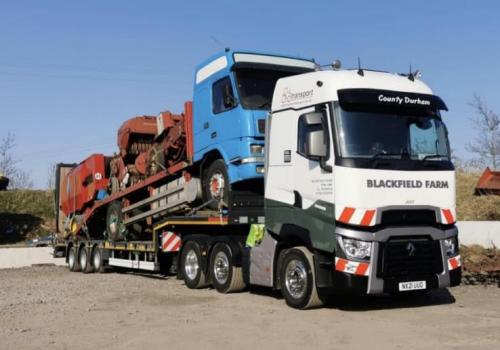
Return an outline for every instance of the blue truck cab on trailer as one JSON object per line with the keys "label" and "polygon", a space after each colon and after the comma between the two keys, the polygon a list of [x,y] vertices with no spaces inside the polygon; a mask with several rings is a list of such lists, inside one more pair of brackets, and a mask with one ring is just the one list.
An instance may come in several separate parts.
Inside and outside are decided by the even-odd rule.
{"label": "blue truck cab on trailer", "polygon": [[[315,71],[315,64],[313,59],[251,51],[228,49],[211,57],[197,67],[195,73],[193,103],[194,162],[201,164],[200,169],[203,184],[203,194],[209,206],[214,209],[220,208],[221,202],[232,209],[245,208],[247,215],[249,207],[262,208],[264,160],[264,140],[266,115],[271,106],[272,97],[276,81],[283,77]],[[235,222],[248,223],[248,215],[241,217],[236,216]]]}

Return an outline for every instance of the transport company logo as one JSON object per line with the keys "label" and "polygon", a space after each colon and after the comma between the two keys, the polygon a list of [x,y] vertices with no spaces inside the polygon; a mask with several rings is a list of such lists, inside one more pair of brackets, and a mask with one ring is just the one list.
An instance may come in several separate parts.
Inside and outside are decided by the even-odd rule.
{"label": "transport company logo", "polygon": [[378,97],[378,101],[386,103],[391,103],[401,105],[403,104],[408,105],[413,105],[430,106],[431,102],[428,100],[418,98],[411,98],[407,96],[402,97],[398,96],[385,96],[384,94],[380,94]]}
{"label": "transport company logo", "polygon": [[290,105],[296,103],[301,103],[306,102],[312,99],[313,95],[313,89],[309,90],[296,92],[292,92],[289,88],[284,88],[281,98],[281,101],[282,105]]}
{"label": "transport company logo", "polygon": [[429,188],[444,189],[448,189],[449,187],[448,181],[434,180],[428,180],[424,181],[418,180],[396,180],[388,179],[384,180],[368,179],[367,182],[367,187],[370,188]]}

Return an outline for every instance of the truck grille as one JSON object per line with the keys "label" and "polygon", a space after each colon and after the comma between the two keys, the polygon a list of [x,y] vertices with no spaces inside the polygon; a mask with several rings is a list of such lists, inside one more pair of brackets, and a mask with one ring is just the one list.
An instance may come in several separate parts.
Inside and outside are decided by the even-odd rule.
{"label": "truck grille", "polygon": [[394,238],[386,242],[381,244],[381,252],[379,260],[378,277],[395,277],[399,279],[405,279],[405,277],[420,276],[427,276],[442,272],[443,268],[440,245],[439,241],[434,241],[429,239],[415,238]]}

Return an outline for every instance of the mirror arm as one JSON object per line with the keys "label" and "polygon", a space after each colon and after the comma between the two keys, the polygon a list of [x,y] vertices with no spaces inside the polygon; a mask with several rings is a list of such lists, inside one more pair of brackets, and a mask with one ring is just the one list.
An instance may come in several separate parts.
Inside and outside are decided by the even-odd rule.
{"label": "mirror arm", "polygon": [[326,164],[326,157],[320,157],[320,168],[325,171],[329,173],[332,173],[333,170],[331,165]]}

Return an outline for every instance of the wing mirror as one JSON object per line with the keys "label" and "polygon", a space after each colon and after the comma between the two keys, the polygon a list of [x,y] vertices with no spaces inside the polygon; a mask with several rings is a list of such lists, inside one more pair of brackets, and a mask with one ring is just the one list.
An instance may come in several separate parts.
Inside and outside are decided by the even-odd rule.
{"label": "wing mirror", "polygon": [[304,129],[305,133],[304,137],[305,145],[305,155],[310,158],[321,158],[327,156],[327,147],[325,137],[325,133],[323,129],[323,114],[318,112],[314,112],[312,113],[308,113],[301,116],[301,123]]}

